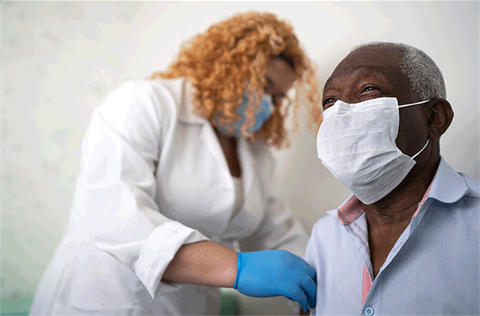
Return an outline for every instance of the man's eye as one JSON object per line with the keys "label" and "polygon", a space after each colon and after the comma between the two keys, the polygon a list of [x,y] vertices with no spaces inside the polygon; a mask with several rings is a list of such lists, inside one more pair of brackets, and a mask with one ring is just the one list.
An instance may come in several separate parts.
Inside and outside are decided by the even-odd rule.
{"label": "man's eye", "polygon": [[335,103],[335,99],[331,98],[326,98],[325,100],[324,98],[323,105],[322,103],[324,109],[328,108],[328,107],[333,105]]}
{"label": "man's eye", "polygon": [[373,86],[365,86],[367,87],[363,88],[362,92],[367,92],[375,90],[378,90],[378,88]]}

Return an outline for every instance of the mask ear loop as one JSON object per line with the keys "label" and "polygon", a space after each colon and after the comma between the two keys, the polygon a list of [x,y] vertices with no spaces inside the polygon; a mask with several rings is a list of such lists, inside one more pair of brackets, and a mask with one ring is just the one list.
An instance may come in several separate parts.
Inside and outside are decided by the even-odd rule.
{"label": "mask ear loop", "polygon": [[399,105],[398,108],[408,107],[410,106],[417,105],[429,102],[430,101],[432,100],[430,99],[422,101],[421,101],[414,103],[402,105]]}
{"label": "mask ear loop", "polygon": [[[425,100],[409,104],[401,105],[398,106],[398,108],[400,108],[412,106],[421,104],[426,103],[432,100],[430,99],[426,100]],[[411,157],[412,159],[416,158],[419,154],[423,152],[423,150],[427,147],[429,143],[429,139],[427,139],[427,141],[423,148],[413,156]]]}
{"label": "mask ear loop", "polygon": [[411,157],[412,159],[416,158],[419,154],[423,152],[423,151],[427,146],[429,143],[429,139],[427,139],[427,141],[423,148],[417,153],[413,156]]}

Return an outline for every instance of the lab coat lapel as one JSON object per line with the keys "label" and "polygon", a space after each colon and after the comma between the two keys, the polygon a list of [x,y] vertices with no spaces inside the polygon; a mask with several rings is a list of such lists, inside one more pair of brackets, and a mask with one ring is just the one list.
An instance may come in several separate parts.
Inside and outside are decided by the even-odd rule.
{"label": "lab coat lapel", "polygon": [[252,154],[245,138],[240,138],[238,152],[242,170],[243,183],[244,187],[243,188],[245,196],[245,205],[248,205],[249,198],[252,194],[252,189],[254,178],[256,178],[255,171],[254,166],[255,168],[255,160]]}
{"label": "lab coat lapel", "polygon": [[[210,181],[202,182],[201,177],[195,179],[195,184],[189,183],[188,187],[193,190],[197,189],[208,193],[197,206],[199,211],[205,212],[205,216],[200,217],[194,216],[188,216],[188,205],[183,205],[186,212],[177,218],[177,214],[166,214],[188,226],[195,228],[208,237],[220,234],[223,229],[227,226],[233,210],[234,200],[234,187],[224,155],[213,129],[207,120],[195,114],[188,82],[180,80],[169,83],[169,89],[177,96],[176,103],[177,121],[176,128],[170,132],[170,137],[165,137],[172,140],[172,146],[182,146],[185,142],[194,141],[197,149],[206,154],[203,159],[211,159],[214,166],[206,176]],[[164,155],[168,156],[169,162],[165,162],[161,165],[167,169],[160,173],[163,180],[164,191],[167,192],[170,185],[169,175],[177,164],[176,156],[171,153],[176,151],[172,148],[168,154],[164,151]],[[167,197],[163,202],[186,204],[185,201],[172,200]],[[190,131],[195,131],[197,137],[186,136]],[[167,204],[164,212],[176,208]],[[192,157],[192,163],[195,164],[195,157]],[[176,196],[172,192],[169,197]],[[179,178],[178,174],[172,177]],[[202,168],[198,164],[196,168]],[[175,172],[182,174],[179,170]],[[178,150],[179,154],[183,150]]]}
{"label": "lab coat lapel", "polygon": [[192,92],[193,88],[187,80],[183,79],[182,81],[178,82],[178,89],[181,89],[181,93],[177,94],[182,97],[179,101],[179,120],[185,123],[194,124],[201,124],[203,125],[209,122],[204,118],[199,116],[194,113],[194,106],[192,97],[193,93]]}
{"label": "lab coat lapel", "polygon": [[218,162],[219,168],[225,169],[220,174],[220,182],[225,191],[224,199],[224,211],[218,213],[225,225],[220,230],[223,237],[237,237],[244,236],[254,231],[258,226],[263,215],[263,206],[264,196],[262,181],[260,166],[255,163],[256,160],[246,139],[240,138],[238,144],[238,153],[242,171],[244,198],[244,204],[241,211],[232,219],[235,198],[234,185],[228,166],[220,144],[211,124],[205,119],[194,114],[193,107],[193,101],[189,92],[191,88],[190,84],[185,81],[183,91],[184,95],[179,112],[179,120],[185,123],[192,124],[202,124],[201,138],[204,144],[214,159]]}
{"label": "lab coat lapel", "polygon": [[[202,130],[202,135],[201,139],[207,147],[210,152],[219,162],[221,164],[223,163],[227,168],[228,173],[229,172],[227,163],[223,154],[221,147],[213,129],[213,128],[205,118],[199,116],[194,113],[194,107],[191,90],[193,89],[188,81],[184,80],[182,86],[183,84],[183,95],[181,105],[179,111],[179,120],[185,123],[190,124],[198,124],[203,125]],[[227,179],[225,186],[229,188],[233,188],[233,183],[230,178],[231,185],[229,185]]]}
{"label": "lab coat lapel", "polygon": [[226,238],[241,238],[249,235],[254,232],[259,225],[264,213],[264,193],[262,190],[262,178],[258,171],[255,158],[251,151],[249,144],[245,138],[241,138],[238,147],[238,152],[242,171],[244,198],[244,203],[241,210],[235,217],[231,219],[230,224],[223,232],[222,235]]}

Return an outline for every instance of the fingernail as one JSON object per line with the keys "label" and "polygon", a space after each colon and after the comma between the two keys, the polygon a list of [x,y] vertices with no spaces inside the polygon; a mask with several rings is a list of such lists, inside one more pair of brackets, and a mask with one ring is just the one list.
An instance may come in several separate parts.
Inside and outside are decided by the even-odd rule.
{"label": "fingernail", "polygon": [[303,311],[306,312],[307,310],[307,308],[303,308]]}

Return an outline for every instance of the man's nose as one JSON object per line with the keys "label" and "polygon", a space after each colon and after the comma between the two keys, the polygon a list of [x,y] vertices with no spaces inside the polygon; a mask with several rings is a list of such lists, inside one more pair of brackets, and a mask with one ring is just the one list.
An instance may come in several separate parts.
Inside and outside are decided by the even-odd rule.
{"label": "man's nose", "polygon": [[362,100],[359,95],[358,95],[354,89],[345,89],[345,90],[341,92],[337,98],[337,100],[339,100],[349,104],[353,104],[361,102]]}

